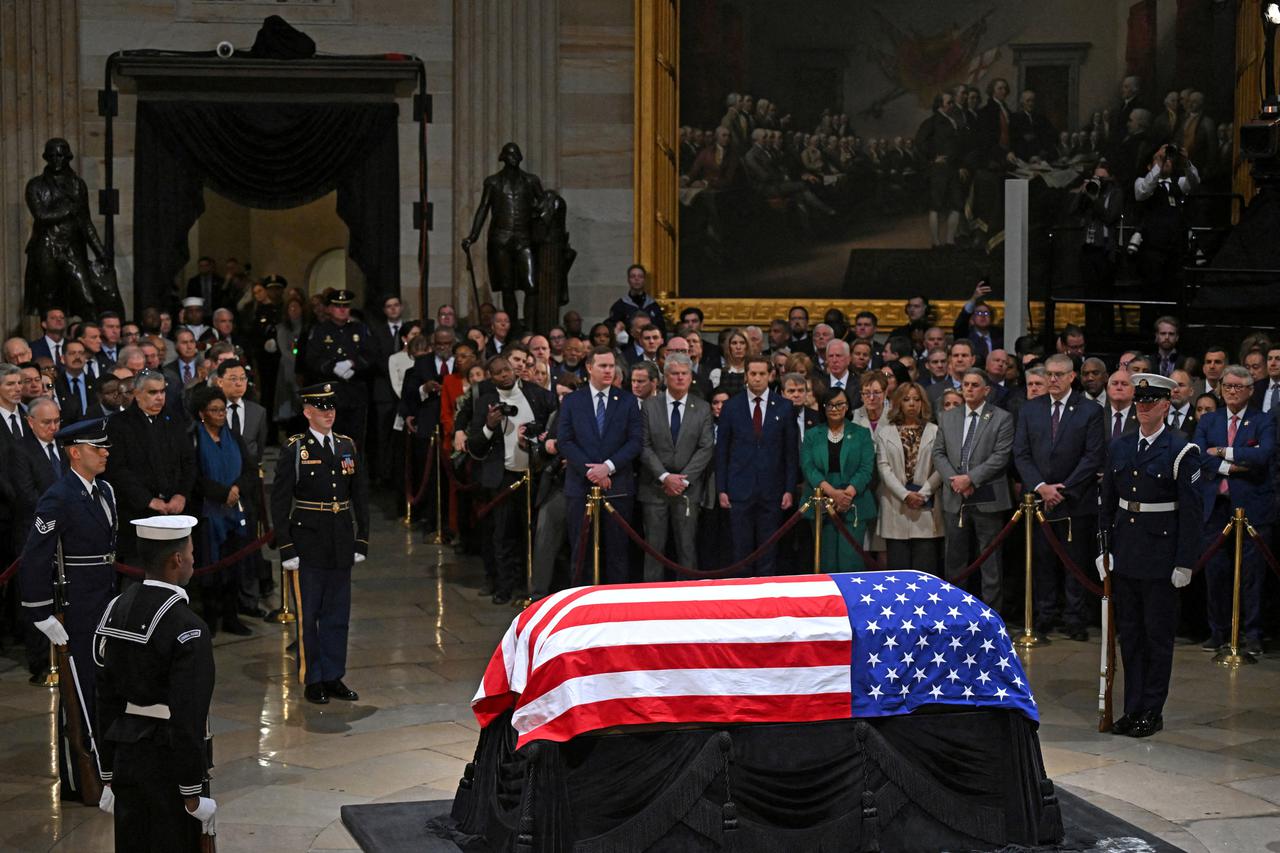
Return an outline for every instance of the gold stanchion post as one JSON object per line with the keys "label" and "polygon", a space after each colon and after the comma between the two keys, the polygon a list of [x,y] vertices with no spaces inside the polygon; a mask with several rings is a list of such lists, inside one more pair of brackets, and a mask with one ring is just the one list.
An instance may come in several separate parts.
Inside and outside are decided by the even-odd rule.
{"label": "gold stanchion post", "polygon": [[527,608],[532,603],[533,575],[533,545],[534,529],[533,500],[533,484],[532,469],[526,469],[519,483],[523,486],[525,494],[526,512],[526,591],[524,596],[513,599],[511,606],[522,609]]}
{"label": "gold stanchion post", "polygon": [[592,523],[593,569],[593,584],[598,586],[601,582],[600,552],[601,548],[601,517],[603,497],[602,489],[598,486],[593,486],[590,495]]}
{"label": "gold stanchion post", "polygon": [[56,650],[52,644],[50,644],[50,663],[41,683],[45,687],[56,687],[59,683],[59,670]]}
{"label": "gold stanchion post", "polygon": [[1217,654],[1213,660],[1216,664],[1232,669],[1237,669],[1243,666],[1257,663],[1256,659],[1246,651],[1242,652],[1239,645],[1241,609],[1242,562],[1245,530],[1248,523],[1243,508],[1236,507],[1231,521],[1235,529],[1234,573],[1233,580],[1232,619],[1230,642],[1228,650]]}
{"label": "gold stanchion post", "polygon": [[823,495],[820,488],[815,488],[812,500],[812,505],[814,509],[814,538],[813,561],[813,574],[821,574],[821,551],[822,529],[825,520],[824,514],[826,499]]}
{"label": "gold stanchion post", "polygon": [[282,559],[280,574],[280,585],[281,607],[268,614],[265,621],[278,624],[289,624],[296,622],[296,614],[290,609],[289,598],[289,585],[286,581],[289,573],[284,569]]}
{"label": "gold stanchion post", "polygon": [[[402,520],[402,525],[407,528],[412,527],[412,497],[407,493],[404,498],[405,504],[404,516]],[[405,435],[406,438],[404,451],[406,461],[406,465],[411,471],[413,467],[412,460],[413,456],[412,451],[412,439],[406,426]],[[409,490],[413,489],[411,480],[409,484]],[[428,455],[430,455],[431,449],[429,446]]]}
{"label": "gold stanchion post", "polygon": [[429,460],[434,467],[432,474],[435,479],[435,501],[436,529],[430,543],[439,545],[444,543],[443,528],[442,474],[441,428],[437,423],[433,436],[432,442],[435,452],[434,460]]}
{"label": "gold stanchion post", "polygon": [[1023,632],[1013,640],[1013,644],[1020,648],[1030,648],[1050,643],[1049,639],[1035,633],[1033,615],[1033,533],[1035,521],[1035,492],[1028,491],[1023,493],[1021,512],[1024,518],[1025,564],[1024,625]]}

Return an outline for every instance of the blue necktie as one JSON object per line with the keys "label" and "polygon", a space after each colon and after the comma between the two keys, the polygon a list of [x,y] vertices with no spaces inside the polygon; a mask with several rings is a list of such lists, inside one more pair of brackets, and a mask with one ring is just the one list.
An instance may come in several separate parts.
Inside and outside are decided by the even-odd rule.
{"label": "blue necktie", "polygon": [[60,464],[58,457],[55,452],[53,443],[51,441],[46,447],[47,452],[52,466],[55,478],[59,477],[61,473]]}
{"label": "blue necktie", "polygon": [[1277,413],[1280,409],[1280,383],[1273,383],[1271,389],[1268,411],[1272,413]]}
{"label": "blue necktie", "polygon": [[604,392],[597,392],[597,403],[595,415],[596,423],[599,434],[603,435],[604,429],[606,408],[605,410],[605,397]]}
{"label": "blue necktie", "polygon": [[87,414],[87,402],[82,390],[81,381],[79,377],[70,377],[71,392],[79,402],[81,414]]}
{"label": "blue necktie", "polygon": [[677,443],[681,425],[681,418],[680,411],[681,401],[677,400],[672,402],[673,409],[670,426],[671,434],[673,445]]}

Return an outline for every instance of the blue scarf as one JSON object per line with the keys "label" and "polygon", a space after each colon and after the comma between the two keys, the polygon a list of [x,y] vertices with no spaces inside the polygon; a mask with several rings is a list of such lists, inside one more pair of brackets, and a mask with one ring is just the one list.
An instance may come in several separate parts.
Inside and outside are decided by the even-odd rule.
{"label": "blue scarf", "polygon": [[[240,450],[230,429],[224,425],[221,429],[218,441],[214,441],[205,428],[197,423],[196,429],[198,456],[201,472],[204,477],[229,487],[235,484],[241,474],[242,460]],[[240,532],[245,522],[243,513],[235,506],[228,506],[223,502],[213,501],[206,498],[203,502],[201,521],[207,532],[206,541],[210,551],[209,556],[211,563],[220,559],[221,547],[231,534]]]}

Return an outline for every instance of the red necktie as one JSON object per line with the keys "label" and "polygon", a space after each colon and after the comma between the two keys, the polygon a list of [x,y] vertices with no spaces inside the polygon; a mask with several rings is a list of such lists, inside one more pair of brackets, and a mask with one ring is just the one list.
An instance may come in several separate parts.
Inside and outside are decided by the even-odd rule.
{"label": "red necktie", "polygon": [[[1239,415],[1232,415],[1229,421],[1227,435],[1227,442],[1228,446],[1233,446],[1235,438],[1237,434]],[[1225,495],[1229,493],[1229,482],[1228,478],[1224,476],[1220,483],[1218,490],[1220,494]]]}
{"label": "red necktie", "polygon": [[439,367],[438,374],[442,377],[449,375],[449,368],[447,360],[442,359],[439,363]]}
{"label": "red necktie", "polygon": [[1051,441],[1056,441],[1056,435],[1060,421],[1061,407],[1061,401],[1055,401],[1051,421]]}
{"label": "red necktie", "polygon": [[761,437],[763,425],[763,416],[761,404],[762,398],[759,396],[754,397],[755,405],[753,416],[753,428],[755,436],[757,440]]}

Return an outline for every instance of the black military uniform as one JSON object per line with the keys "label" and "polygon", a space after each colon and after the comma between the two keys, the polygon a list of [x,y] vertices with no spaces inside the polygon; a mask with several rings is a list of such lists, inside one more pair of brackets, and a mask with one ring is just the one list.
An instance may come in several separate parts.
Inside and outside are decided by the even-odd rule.
{"label": "black military uniform", "polygon": [[[357,446],[351,437],[334,432],[321,436],[312,429],[288,438],[277,466],[271,494],[271,512],[282,563],[297,559],[292,575],[300,625],[299,674],[309,700],[323,704],[331,696],[349,699],[358,698],[341,681],[345,674],[352,566],[368,554],[368,482],[363,463],[357,464]],[[333,408],[337,393],[331,382],[307,387],[300,393],[303,403],[320,409]]]}
{"label": "black military uniform", "polygon": [[[116,850],[153,851],[198,851],[203,822],[187,811],[183,799],[204,794],[208,768],[207,723],[214,682],[214,663],[210,630],[190,607],[187,593],[179,586],[150,578],[132,586],[110,603],[96,631],[94,650],[99,692],[98,719],[101,772],[114,797]],[[197,520],[189,516],[164,516],[136,521],[139,539],[172,539],[188,537]]]}
{"label": "black military uniform", "polygon": [[[1112,733],[1144,738],[1162,729],[1162,711],[1169,689],[1177,614],[1177,587],[1185,586],[1198,556],[1202,525],[1202,499],[1196,484],[1199,477],[1200,450],[1180,432],[1165,425],[1153,436],[1143,436],[1141,431],[1123,436],[1110,444],[1110,459],[1103,472],[1100,526],[1110,534],[1112,589],[1125,678],[1124,716],[1114,722]],[[1134,374],[1136,401],[1168,399],[1175,382],[1154,374]]]}
{"label": "black military uniform", "polygon": [[[114,489],[100,477],[87,481],[70,468],[38,499],[33,523],[22,552],[20,575],[21,601],[27,620],[38,626],[59,614],[68,638],[70,670],[59,677],[73,679],[81,707],[58,707],[58,757],[62,799],[81,799],[83,790],[77,763],[71,754],[66,733],[69,714],[80,716],[87,750],[94,750],[95,676],[91,662],[93,633],[116,589],[115,556],[118,516]],[[78,422],[60,430],[55,437],[63,446],[76,443],[109,448],[104,419]],[[58,584],[59,548],[65,584]]]}
{"label": "black military uniform", "polygon": [[[369,386],[376,374],[375,357],[371,333],[364,323],[352,319],[340,325],[330,319],[315,325],[310,332],[305,352],[305,363],[308,379],[329,383],[336,392],[336,411],[335,430],[354,437],[358,447],[363,445],[369,406]],[[326,303],[331,306],[350,307],[355,298],[351,291],[341,290],[332,293]]]}

